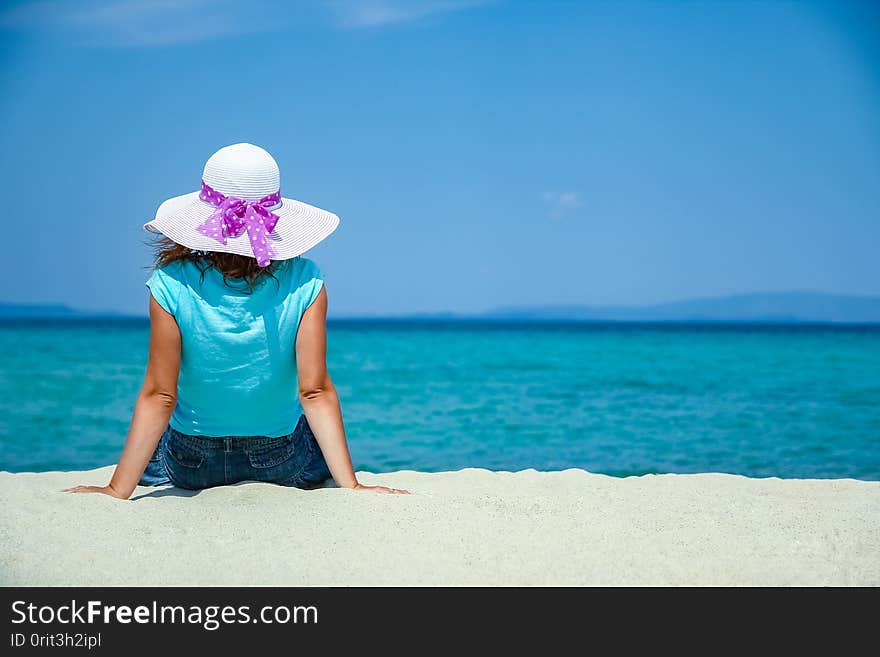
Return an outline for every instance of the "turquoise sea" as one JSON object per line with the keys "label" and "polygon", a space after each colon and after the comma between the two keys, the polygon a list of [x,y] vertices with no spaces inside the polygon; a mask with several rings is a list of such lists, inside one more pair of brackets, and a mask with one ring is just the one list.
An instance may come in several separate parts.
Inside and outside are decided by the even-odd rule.
{"label": "turquoise sea", "polygon": [[[436,471],[472,467],[508,470],[580,468],[619,476],[648,473],[728,472],[755,476],[880,478],[880,327],[590,323],[532,324],[458,322],[338,321],[331,323],[329,339],[330,370],[341,396],[353,456],[357,468],[374,471],[405,469]],[[147,320],[70,320],[60,322],[8,321],[0,324],[0,470],[22,471],[92,468],[116,462],[145,367],[148,341]]]}

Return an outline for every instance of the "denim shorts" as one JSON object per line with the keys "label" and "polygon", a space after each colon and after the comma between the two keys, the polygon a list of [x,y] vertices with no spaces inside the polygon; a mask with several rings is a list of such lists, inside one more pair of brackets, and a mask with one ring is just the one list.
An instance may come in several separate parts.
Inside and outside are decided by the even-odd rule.
{"label": "denim shorts", "polygon": [[169,483],[181,488],[195,490],[245,481],[259,481],[300,488],[315,488],[331,478],[327,464],[304,415],[302,415],[293,433],[280,437],[250,436],[208,437],[183,434],[169,426],[165,431],[140,481],[141,486],[155,486]]}

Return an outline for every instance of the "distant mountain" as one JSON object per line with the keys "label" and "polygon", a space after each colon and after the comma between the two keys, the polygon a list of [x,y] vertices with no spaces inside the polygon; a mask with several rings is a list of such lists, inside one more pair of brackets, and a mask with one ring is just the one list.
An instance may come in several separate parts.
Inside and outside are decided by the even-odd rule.
{"label": "distant mountain", "polygon": [[[699,321],[787,323],[810,322],[859,323],[880,323],[880,297],[854,296],[804,292],[746,294],[689,300],[644,306],[589,306],[571,305],[504,307],[476,314],[464,314],[448,312],[424,313],[397,316],[351,317],[346,319],[445,321],[485,320],[494,321]],[[99,312],[81,311],[62,304],[16,304],[0,302],[0,319],[56,319],[103,318],[134,319],[134,317],[109,311]]]}
{"label": "distant mountain", "polygon": [[95,312],[78,310],[62,304],[21,304],[0,302],[0,319],[65,319],[88,318],[126,317],[113,311],[107,311]]}
{"label": "distant mountain", "polygon": [[22,304],[0,303],[0,318],[62,318],[73,317],[79,314],[77,311],[67,306],[58,304]]}
{"label": "distant mountain", "polygon": [[853,296],[806,292],[768,293],[744,294],[723,297],[688,300],[645,306],[570,306],[512,307],[500,308],[481,314],[485,319],[554,320],[670,321],[727,321],[880,323],[880,297]]}

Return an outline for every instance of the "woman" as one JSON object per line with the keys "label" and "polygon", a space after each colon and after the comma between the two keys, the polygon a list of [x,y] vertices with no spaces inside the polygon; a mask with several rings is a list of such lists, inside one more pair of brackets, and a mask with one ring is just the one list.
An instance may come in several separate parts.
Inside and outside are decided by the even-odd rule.
{"label": "woman", "polygon": [[280,195],[280,174],[274,159],[265,150],[249,144],[238,144],[218,150],[205,165],[201,190],[165,201],[144,229],[163,234],[158,246],[156,268],[147,283],[150,290],[150,348],[145,380],[136,403],[124,450],[108,486],[77,486],[69,492],[98,492],[127,500],[137,485],[169,484],[193,490],[251,480],[305,488],[317,487],[332,476],[339,487],[388,493],[407,492],[381,486],[364,486],[357,481],[348,450],[338,397],[325,365],[327,294],[315,263],[298,256],[334,232],[340,220],[333,214]]}

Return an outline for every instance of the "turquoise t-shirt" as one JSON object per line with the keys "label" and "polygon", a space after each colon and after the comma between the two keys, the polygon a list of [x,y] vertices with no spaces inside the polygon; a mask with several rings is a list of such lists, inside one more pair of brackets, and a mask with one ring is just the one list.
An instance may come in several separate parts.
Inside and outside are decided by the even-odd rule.
{"label": "turquoise t-shirt", "polygon": [[231,279],[224,283],[222,273],[211,267],[205,270],[203,281],[201,269],[193,262],[176,262],[154,271],[146,284],[157,302],[176,319],[182,338],[180,370],[176,405],[170,423],[173,428],[185,434],[207,436],[281,436],[292,433],[302,412],[299,400],[295,348],[297,331],[303,314],[319,294],[323,284],[321,273],[311,260],[299,257],[275,263],[274,278],[264,277],[250,293],[244,281]]}

